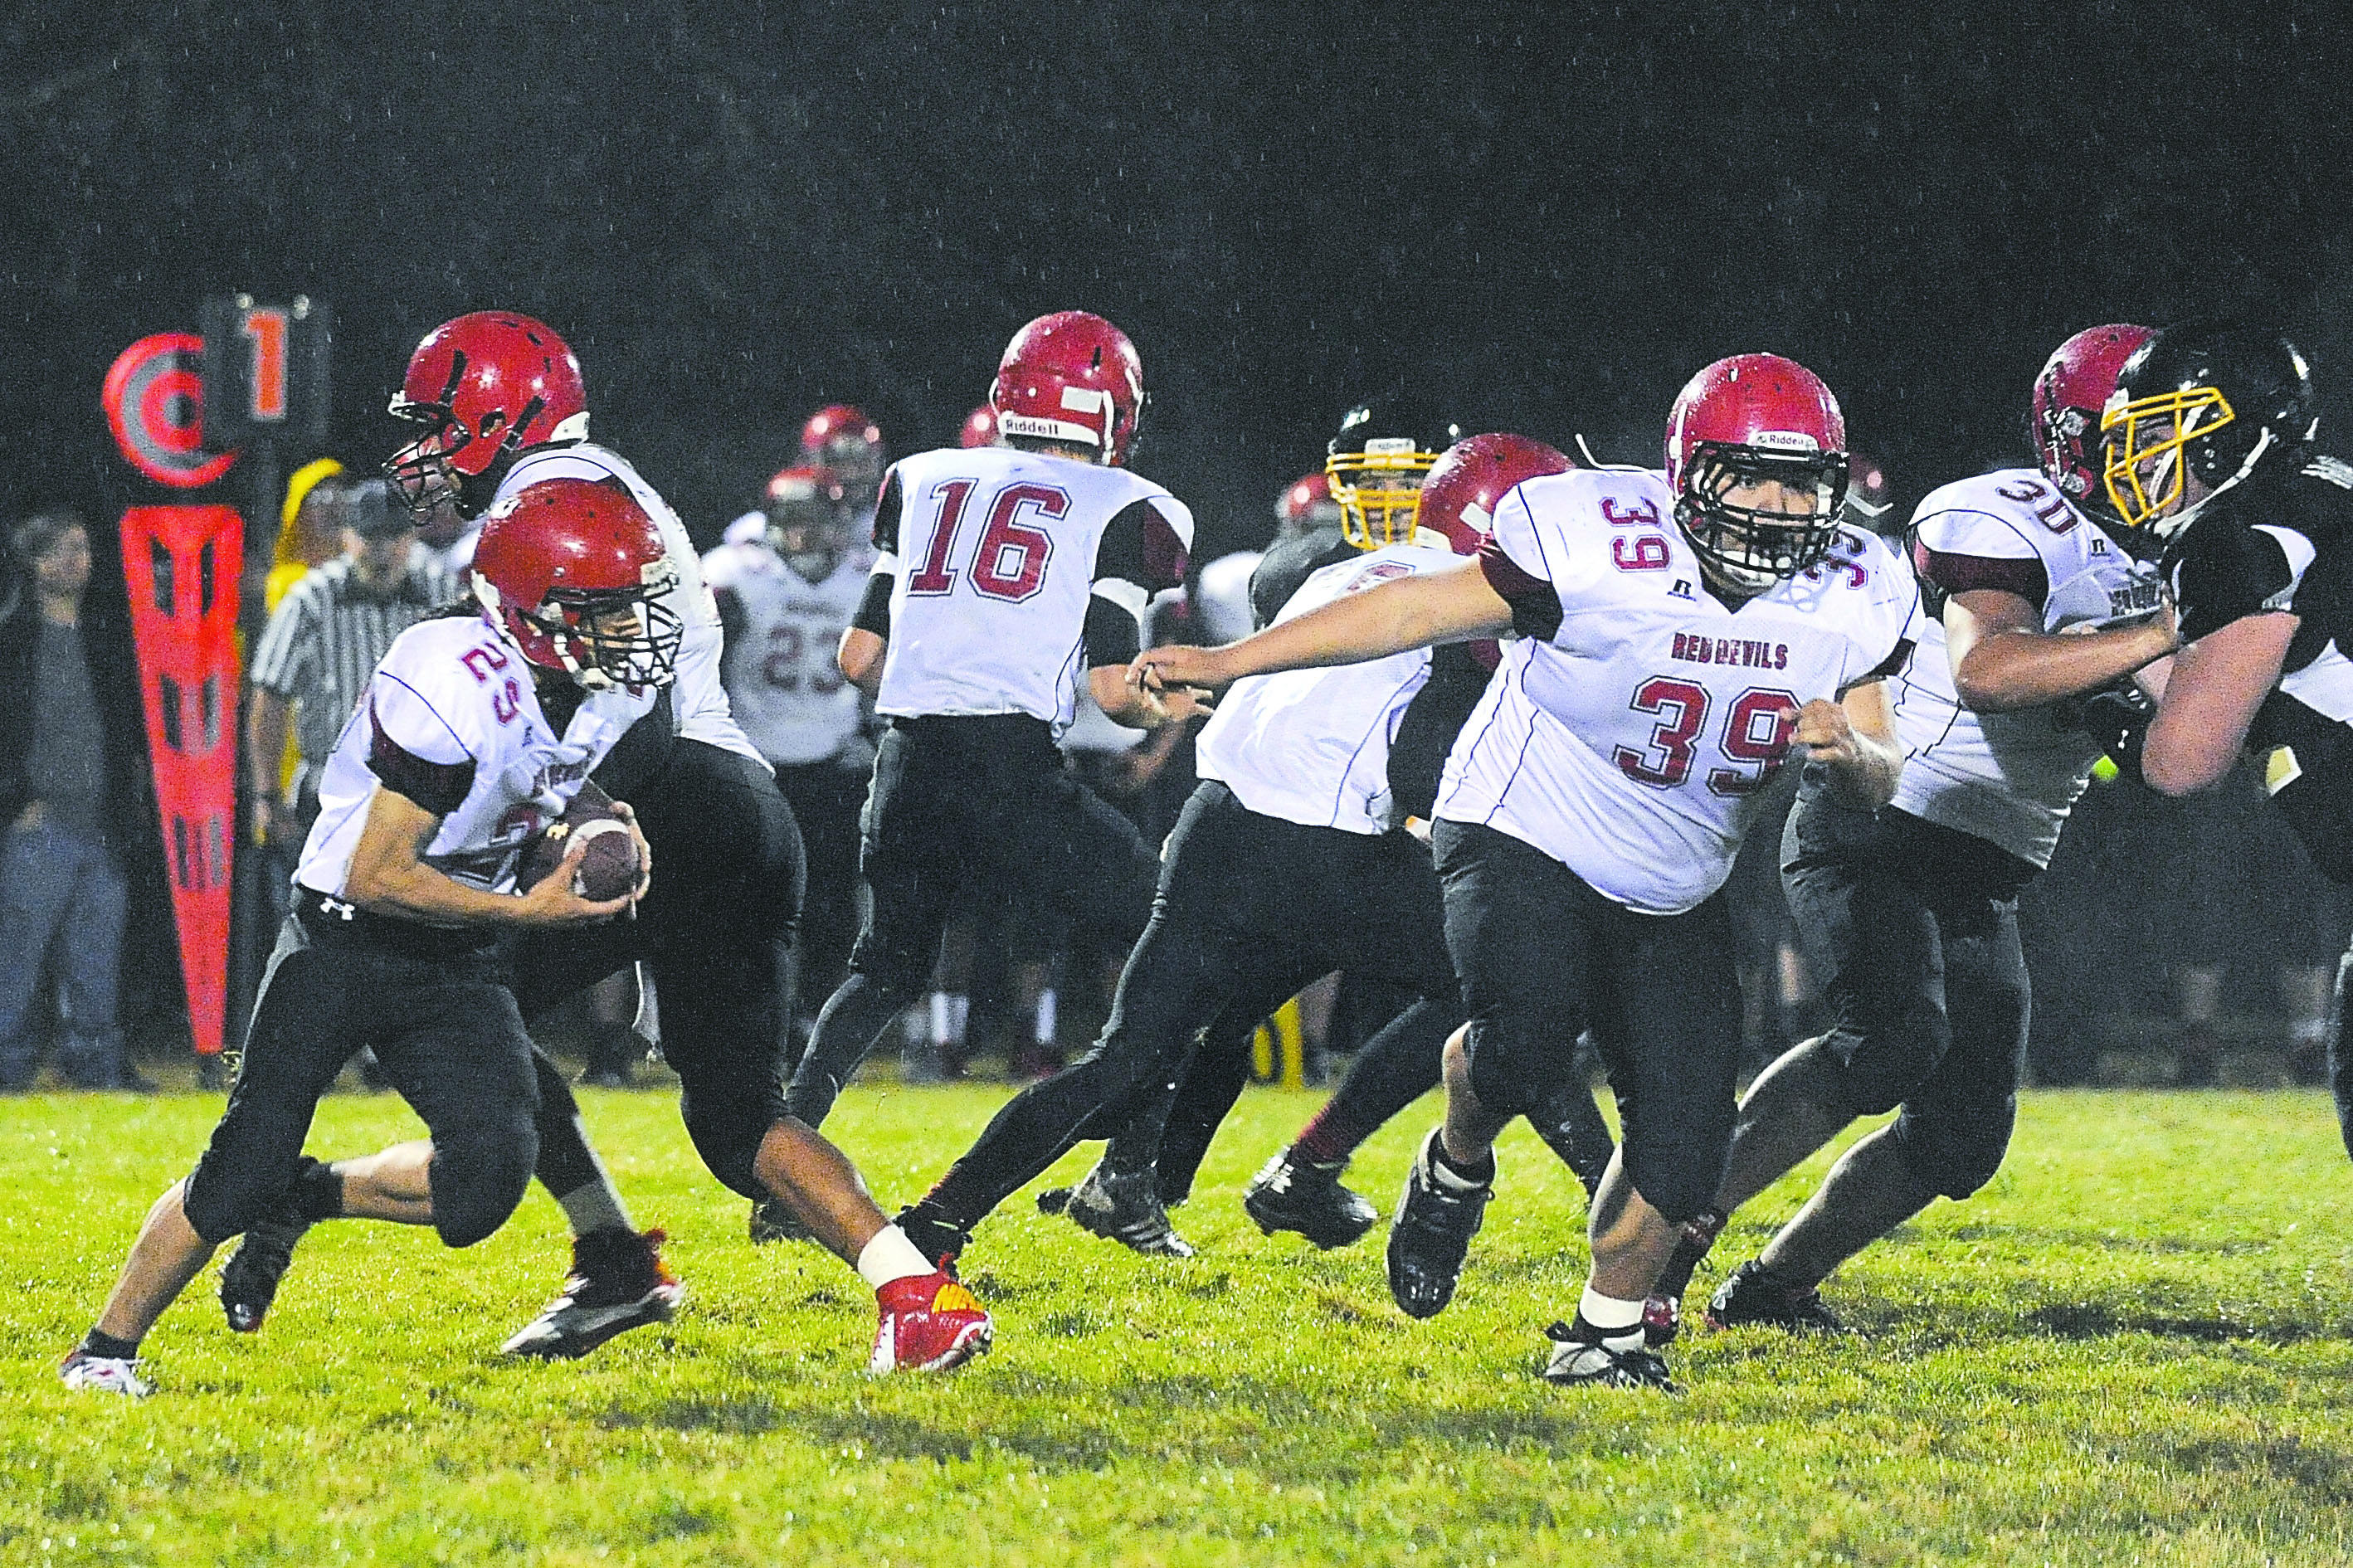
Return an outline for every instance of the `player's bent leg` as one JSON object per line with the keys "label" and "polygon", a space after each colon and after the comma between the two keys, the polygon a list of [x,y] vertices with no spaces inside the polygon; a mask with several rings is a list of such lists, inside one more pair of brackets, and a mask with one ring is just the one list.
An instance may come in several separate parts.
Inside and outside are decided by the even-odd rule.
{"label": "player's bent leg", "polygon": [[94,1327],[59,1364],[60,1378],[68,1388],[141,1398],[153,1391],[138,1369],[138,1346],[147,1331],[202,1269],[216,1249],[186,1220],[184,1205],[185,1182],[175,1183],[152,1205],[134,1245]]}

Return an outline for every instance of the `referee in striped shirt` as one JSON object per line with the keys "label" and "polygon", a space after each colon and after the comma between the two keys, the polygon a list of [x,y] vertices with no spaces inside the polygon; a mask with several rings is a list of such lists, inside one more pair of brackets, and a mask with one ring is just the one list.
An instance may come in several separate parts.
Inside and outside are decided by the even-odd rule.
{"label": "referee in striped shirt", "polygon": [[[246,774],[256,816],[254,835],[290,872],[318,808],[316,776],[389,646],[401,632],[457,596],[457,580],[413,550],[417,536],[406,509],[393,502],[381,478],[351,484],[343,499],[344,554],[300,578],[274,610],[251,658],[245,744]],[[300,760],[290,790],[280,793],[280,765],[290,727]],[[273,900],[284,898],[283,888],[272,887]]]}

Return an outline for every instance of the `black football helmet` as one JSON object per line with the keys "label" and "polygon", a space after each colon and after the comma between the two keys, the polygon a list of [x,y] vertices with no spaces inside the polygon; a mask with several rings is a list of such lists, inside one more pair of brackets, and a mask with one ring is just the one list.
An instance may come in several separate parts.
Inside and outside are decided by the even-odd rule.
{"label": "black football helmet", "polygon": [[[2125,362],[2102,417],[2105,489],[2120,521],[2167,539],[2188,526],[2207,500],[2247,479],[2260,466],[2295,467],[2316,433],[2317,415],[2310,371],[2296,346],[2275,332],[2216,321],[2194,321],[2158,331]],[[2194,475],[2205,494],[2189,500],[2187,479]]]}
{"label": "black football helmet", "polygon": [[1462,437],[1459,426],[1398,389],[1359,402],[1344,416],[1338,431],[1328,445],[1325,469],[1332,499],[1341,509],[1342,537],[1361,550],[1413,542],[1419,521],[1420,483],[1440,455]]}

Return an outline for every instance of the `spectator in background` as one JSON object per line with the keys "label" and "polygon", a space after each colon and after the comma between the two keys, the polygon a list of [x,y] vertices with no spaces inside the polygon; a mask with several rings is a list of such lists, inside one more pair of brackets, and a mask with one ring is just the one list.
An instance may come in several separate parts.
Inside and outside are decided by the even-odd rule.
{"label": "spectator in background", "polygon": [[[282,863],[286,875],[271,877],[273,899],[283,903],[286,879],[318,808],[316,775],[391,643],[401,632],[457,595],[457,584],[448,574],[411,556],[417,532],[406,510],[393,503],[384,479],[371,479],[343,488],[337,499],[342,554],[298,579],[276,606],[250,660],[244,752],[254,839]],[[280,763],[290,731],[298,761],[290,784],[281,780]]]}
{"label": "spectator in background", "polygon": [[58,1066],[76,1088],[152,1089],[127,1063],[118,1016],[118,985],[126,887],[117,855],[134,801],[130,770],[137,755],[136,728],[115,697],[125,650],[86,635],[81,611],[91,574],[90,536],[78,513],[63,509],[34,514],[10,531],[11,570],[0,590],[0,1090],[29,1088],[39,1061],[33,1007],[44,972],[54,972],[60,996]]}

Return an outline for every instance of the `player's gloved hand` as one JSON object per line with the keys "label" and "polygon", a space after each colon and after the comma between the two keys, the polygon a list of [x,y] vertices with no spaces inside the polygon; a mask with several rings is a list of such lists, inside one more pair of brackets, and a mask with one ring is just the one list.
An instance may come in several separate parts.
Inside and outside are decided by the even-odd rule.
{"label": "player's gloved hand", "polygon": [[[574,889],[580,858],[586,853],[586,840],[575,839],[557,866],[515,900],[507,916],[512,923],[532,928],[558,928],[603,924],[628,910],[641,891],[602,902],[581,898]],[[639,838],[640,853],[644,853],[643,840]]]}
{"label": "player's gloved hand", "polygon": [[2146,731],[2156,712],[2156,704],[2136,686],[2129,682],[2083,698],[2076,714],[2077,721],[2098,743],[2118,772],[2137,772]]}

